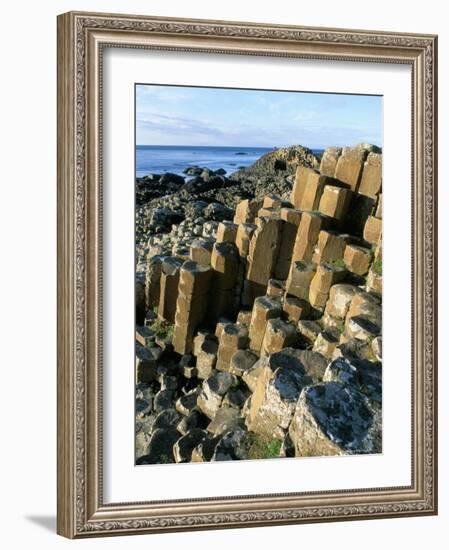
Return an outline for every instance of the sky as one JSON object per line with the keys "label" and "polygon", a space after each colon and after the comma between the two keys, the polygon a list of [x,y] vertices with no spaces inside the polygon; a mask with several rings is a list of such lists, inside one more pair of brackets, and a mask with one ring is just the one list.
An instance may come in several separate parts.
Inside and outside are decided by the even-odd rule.
{"label": "sky", "polygon": [[364,96],[360,95],[235,89],[148,85],[138,84],[136,88],[136,144],[141,145],[170,145],[280,147],[298,144],[311,148],[325,148],[331,146],[351,146],[364,141],[382,146],[382,98],[378,96]]}

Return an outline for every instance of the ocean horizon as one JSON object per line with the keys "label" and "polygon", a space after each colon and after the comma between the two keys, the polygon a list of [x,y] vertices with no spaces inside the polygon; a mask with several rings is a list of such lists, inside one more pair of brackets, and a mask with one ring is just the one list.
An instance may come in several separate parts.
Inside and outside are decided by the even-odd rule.
{"label": "ocean horizon", "polygon": [[[142,177],[148,174],[170,172],[183,175],[186,168],[193,166],[207,167],[212,170],[223,168],[228,176],[240,168],[249,166],[266,153],[275,149],[274,147],[204,146],[170,145],[136,145],[136,177]],[[324,149],[310,149],[316,154],[322,153]]]}

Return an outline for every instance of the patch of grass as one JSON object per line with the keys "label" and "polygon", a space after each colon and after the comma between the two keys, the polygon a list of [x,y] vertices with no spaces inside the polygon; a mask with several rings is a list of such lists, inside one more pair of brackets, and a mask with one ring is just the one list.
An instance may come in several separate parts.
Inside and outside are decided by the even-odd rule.
{"label": "patch of grass", "polygon": [[173,335],[174,329],[174,325],[164,320],[156,319],[149,327],[156,335],[156,337],[164,339],[171,339]]}
{"label": "patch of grass", "polygon": [[337,330],[342,334],[345,332],[345,324],[342,322],[338,322],[336,325]]}
{"label": "patch of grass", "polygon": [[337,259],[335,259],[328,262],[329,263],[335,267],[340,268],[345,268],[346,266],[346,265],[343,259],[339,258]]}
{"label": "patch of grass", "polygon": [[282,441],[274,438],[271,438],[254,433],[250,433],[250,446],[248,452],[248,459],[258,459],[275,458],[279,457],[280,452],[282,444]]}
{"label": "patch of grass", "polygon": [[373,272],[378,275],[382,275],[382,260],[378,259],[373,262],[372,267]]}

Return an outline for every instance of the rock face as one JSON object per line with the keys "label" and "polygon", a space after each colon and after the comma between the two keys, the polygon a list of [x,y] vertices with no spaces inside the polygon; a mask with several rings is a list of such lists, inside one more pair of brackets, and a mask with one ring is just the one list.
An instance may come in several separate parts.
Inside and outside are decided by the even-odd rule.
{"label": "rock face", "polygon": [[187,166],[183,174],[152,174],[136,180],[136,324],[135,336],[136,418],[135,458],[137,464],[174,463],[371,453],[382,452],[382,151],[365,143],[355,147],[327,149],[319,160],[310,150],[299,146],[275,150],[261,157],[255,164],[231,174],[198,166]]}

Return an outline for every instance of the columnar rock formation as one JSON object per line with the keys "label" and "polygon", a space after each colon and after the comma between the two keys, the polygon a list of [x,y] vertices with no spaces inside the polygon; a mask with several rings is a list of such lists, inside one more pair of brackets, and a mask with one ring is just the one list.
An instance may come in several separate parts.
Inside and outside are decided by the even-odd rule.
{"label": "columnar rock formation", "polygon": [[[290,197],[270,195],[240,200],[231,219],[217,223],[211,233],[204,224],[202,234],[191,242],[189,250],[182,249],[171,256],[149,255],[146,262],[143,297],[139,302],[139,319],[144,308],[144,326],[136,328],[137,423],[136,456],[138,463],[200,461],[285,456],[309,456],[381,452],[382,215],[382,153],[374,146],[362,145],[352,148],[329,148],[323,154],[320,166],[298,164],[291,185]],[[168,437],[162,442],[161,429]]]}

